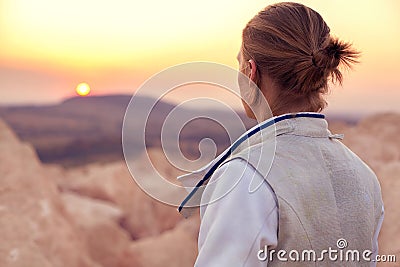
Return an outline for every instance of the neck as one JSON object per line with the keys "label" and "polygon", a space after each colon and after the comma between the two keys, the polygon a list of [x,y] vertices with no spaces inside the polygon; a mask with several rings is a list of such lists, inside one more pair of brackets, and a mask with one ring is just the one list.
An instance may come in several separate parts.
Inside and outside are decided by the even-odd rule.
{"label": "neck", "polygon": [[307,99],[303,96],[298,96],[294,94],[288,90],[283,90],[279,87],[267,76],[262,79],[261,90],[265,98],[268,102],[273,115],[277,116],[288,113],[309,112],[318,112],[311,109]]}

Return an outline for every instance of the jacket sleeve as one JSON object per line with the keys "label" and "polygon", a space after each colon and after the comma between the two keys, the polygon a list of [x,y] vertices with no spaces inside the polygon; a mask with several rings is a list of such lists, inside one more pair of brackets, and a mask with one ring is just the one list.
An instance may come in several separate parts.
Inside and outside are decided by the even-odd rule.
{"label": "jacket sleeve", "polygon": [[[274,193],[258,172],[244,160],[240,159],[233,159],[219,168],[214,174],[210,180],[209,184],[215,181],[215,185],[212,189],[205,188],[204,195],[211,195],[212,202],[202,208],[201,214],[202,218],[198,241],[199,251],[195,266],[199,267],[242,266],[267,266],[267,262],[259,260],[257,255],[260,249],[276,247],[277,243],[278,217],[278,212]],[[261,181],[260,186],[255,190],[250,190],[249,186],[252,179]],[[232,181],[237,181],[232,189]]]}

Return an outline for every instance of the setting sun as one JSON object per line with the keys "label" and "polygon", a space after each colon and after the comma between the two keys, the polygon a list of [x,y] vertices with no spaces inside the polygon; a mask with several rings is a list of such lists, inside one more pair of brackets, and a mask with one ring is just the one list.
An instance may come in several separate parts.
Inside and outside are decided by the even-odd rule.
{"label": "setting sun", "polygon": [[89,94],[90,92],[90,86],[86,83],[81,83],[77,85],[76,89],[76,93],[81,96],[85,96]]}

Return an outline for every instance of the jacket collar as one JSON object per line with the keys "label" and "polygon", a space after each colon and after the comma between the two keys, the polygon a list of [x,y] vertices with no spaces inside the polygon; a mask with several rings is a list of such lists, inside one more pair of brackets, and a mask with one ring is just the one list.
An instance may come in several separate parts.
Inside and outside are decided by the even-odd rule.
{"label": "jacket collar", "polygon": [[178,179],[189,193],[187,197],[182,202],[178,210],[184,217],[189,217],[195,207],[199,206],[201,201],[201,197],[207,183],[216,169],[236,150],[243,150],[244,148],[258,144],[270,138],[285,134],[289,134],[314,137],[331,137],[340,138],[330,133],[326,120],[324,115],[318,113],[308,112],[303,112],[299,113],[291,113],[273,117],[264,121],[247,131],[229,147],[216,158],[205,166],[198,170],[178,177]]}

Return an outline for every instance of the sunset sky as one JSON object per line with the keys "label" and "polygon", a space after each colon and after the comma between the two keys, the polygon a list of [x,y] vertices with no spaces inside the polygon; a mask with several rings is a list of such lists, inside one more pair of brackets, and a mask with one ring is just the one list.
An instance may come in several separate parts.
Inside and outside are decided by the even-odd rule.
{"label": "sunset sky", "polygon": [[[241,32],[246,22],[267,5],[278,1],[245,0],[240,1],[222,0],[185,1],[181,0],[159,1],[114,0],[110,1],[80,0],[0,0],[0,104],[55,103],[75,94],[75,87],[82,82],[89,83],[93,95],[120,93],[132,94],[137,87],[152,75],[169,66],[190,61],[211,61],[237,67],[236,55],[241,43]],[[363,54],[360,63],[353,72],[346,74],[343,88],[335,88],[329,98],[331,111],[350,112],[400,111],[400,66],[400,0],[338,0],[332,1],[310,0],[301,2],[318,11],[329,25],[333,34],[352,42]]]}

